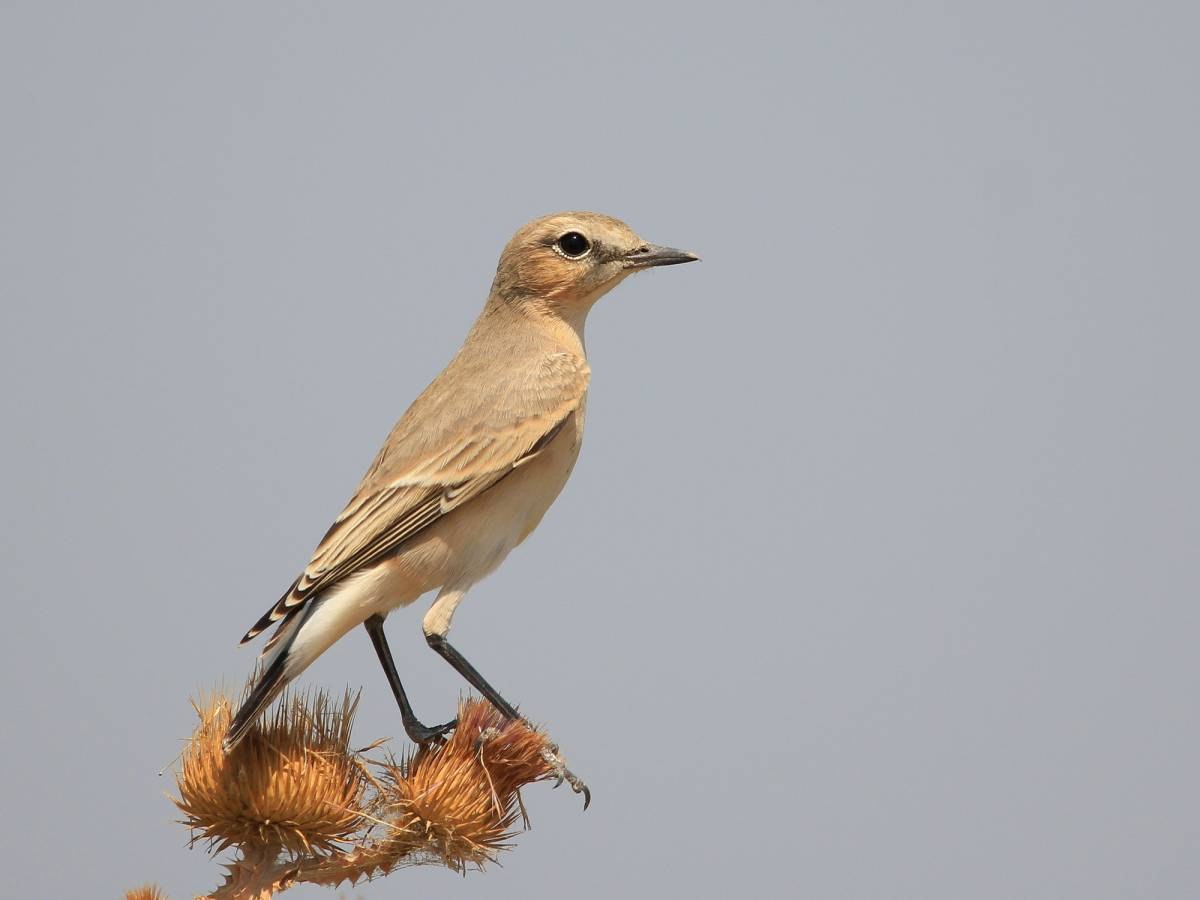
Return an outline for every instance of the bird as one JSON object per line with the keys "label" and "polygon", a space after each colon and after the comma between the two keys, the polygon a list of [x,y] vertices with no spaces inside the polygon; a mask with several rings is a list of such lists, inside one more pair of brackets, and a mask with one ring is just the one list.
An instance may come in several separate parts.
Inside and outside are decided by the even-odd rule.
{"label": "bird", "polygon": [[436,597],[421,621],[426,642],[508,720],[520,714],[447,639],[456,609],[472,587],[493,571],[537,526],[573,471],[583,437],[590,372],[584,346],[584,323],[594,303],[629,276],[646,269],[697,261],[693,253],[646,242],[620,220],[593,212],[564,212],[538,218],[520,227],[502,251],[487,301],[457,354],[398,420],[351,498],[321,540],[303,572],[242,638],[243,645],[275,625],[262,652],[253,683],[230,723],[223,746],[232,751],[280,692],[335,642],[361,624],[365,628],[396,700],[406,735],[422,747],[442,739],[457,723],[427,726],[416,717],[383,632],[386,615],[436,590]]}

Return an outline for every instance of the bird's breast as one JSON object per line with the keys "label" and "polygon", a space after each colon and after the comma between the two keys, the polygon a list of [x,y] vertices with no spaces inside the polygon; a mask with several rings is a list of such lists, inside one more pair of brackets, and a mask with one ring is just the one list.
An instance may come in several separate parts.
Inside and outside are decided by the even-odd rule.
{"label": "bird's breast", "polygon": [[525,501],[517,516],[520,521],[520,531],[517,543],[524,540],[537,526],[542,518],[564,487],[578,458],[582,443],[586,410],[586,394],[560,432],[528,466],[531,471],[527,473],[518,470],[513,476],[526,475],[514,488],[525,495]]}
{"label": "bird's breast", "polygon": [[533,532],[564,487],[578,457],[583,438],[584,406],[582,402],[556,436],[538,454],[487,491],[447,515],[405,545],[391,563],[413,588],[407,591],[409,602],[422,592],[447,585],[469,586],[494,570],[512,550]]}

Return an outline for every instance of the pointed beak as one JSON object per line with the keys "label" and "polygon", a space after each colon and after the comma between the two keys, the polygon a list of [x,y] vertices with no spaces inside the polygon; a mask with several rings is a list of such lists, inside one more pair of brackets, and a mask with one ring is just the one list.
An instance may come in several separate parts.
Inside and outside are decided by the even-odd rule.
{"label": "pointed beak", "polygon": [[628,253],[625,257],[627,267],[637,269],[659,266],[675,265],[699,260],[699,257],[692,253],[677,249],[650,244],[643,244]]}

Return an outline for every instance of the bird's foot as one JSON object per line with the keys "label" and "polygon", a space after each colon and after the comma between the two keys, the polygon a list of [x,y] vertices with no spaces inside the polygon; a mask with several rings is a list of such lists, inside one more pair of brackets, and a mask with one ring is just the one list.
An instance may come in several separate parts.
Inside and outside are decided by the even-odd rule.
{"label": "bird's foot", "polygon": [[455,719],[438,726],[428,727],[418,721],[404,722],[405,730],[410,740],[422,747],[438,743],[445,740],[447,734],[457,726],[459,720]]}
{"label": "bird's foot", "polygon": [[591,798],[590,790],[583,781],[566,767],[565,762],[560,755],[558,745],[551,744],[542,750],[542,758],[550,768],[556,779],[555,788],[560,787],[564,781],[569,784],[573,791],[578,794],[582,794],[584,799],[584,809],[586,810],[590,804]]}

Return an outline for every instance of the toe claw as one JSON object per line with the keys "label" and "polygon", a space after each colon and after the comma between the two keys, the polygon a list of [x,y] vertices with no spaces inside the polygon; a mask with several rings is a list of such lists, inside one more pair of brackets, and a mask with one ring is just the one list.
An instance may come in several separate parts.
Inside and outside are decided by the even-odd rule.
{"label": "toe claw", "polygon": [[426,746],[444,741],[448,733],[456,728],[458,723],[457,718],[438,726],[432,727],[424,726],[419,724],[411,730],[406,729],[411,740],[421,746]]}
{"label": "toe claw", "polygon": [[542,752],[542,758],[547,764],[551,773],[555,778],[554,788],[556,789],[562,785],[564,781],[568,783],[574,792],[583,795],[585,811],[590,805],[591,799],[591,792],[587,785],[572,772],[568,769],[556,750],[549,747]]}

